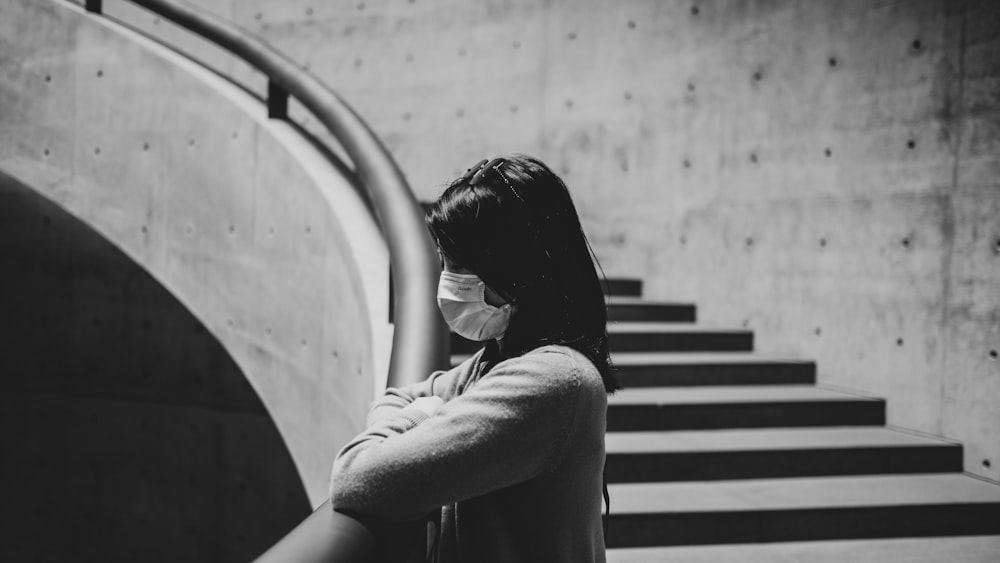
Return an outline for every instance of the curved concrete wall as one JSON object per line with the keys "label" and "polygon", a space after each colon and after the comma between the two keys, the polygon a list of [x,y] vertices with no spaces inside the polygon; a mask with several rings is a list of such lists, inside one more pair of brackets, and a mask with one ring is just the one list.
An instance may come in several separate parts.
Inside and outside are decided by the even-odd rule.
{"label": "curved concrete wall", "polygon": [[[423,199],[435,197],[446,180],[481,158],[508,150],[536,153],[560,170],[577,197],[587,231],[608,274],[643,277],[648,297],[697,302],[703,323],[755,328],[759,351],[817,359],[820,381],[887,396],[890,423],[963,441],[968,471],[1000,481],[1000,412],[990,398],[1000,395],[1000,229],[1000,99],[1000,10],[996,2],[934,0],[825,2],[700,0],[692,2],[572,0],[457,0],[323,3],[310,0],[201,0],[201,4],[253,30],[312,69],[346,96],[382,135]],[[134,13],[135,21],[154,28],[153,17]]]}
{"label": "curved concrete wall", "polygon": [[61,2],[16,2],[3,5],[0,25],[0,170],[60,205],[114,243],[172,292],[223,344],[258,393],[288,445],[313,506],[324,500],[329,467],[338,447],[359,431],[375,380],[383,378],[390,334],[387,323],[388,259],[377,230],[350,181],[287,123],[267,120],[261,102],[201,68],[156,45]]}
{"label": "curved concrete wall", "polygon": [[0,367],[0,442],[5,462],[0,467],[0,530],[0,561],[40,561],[246,562],[264,552],[310,513],[311,505],[285,443],[252,386],[223,347],[188,310],[142,268],[96,232],[35,191],[13,181],[0,170],[0,312],[0,342],[5,342]]}

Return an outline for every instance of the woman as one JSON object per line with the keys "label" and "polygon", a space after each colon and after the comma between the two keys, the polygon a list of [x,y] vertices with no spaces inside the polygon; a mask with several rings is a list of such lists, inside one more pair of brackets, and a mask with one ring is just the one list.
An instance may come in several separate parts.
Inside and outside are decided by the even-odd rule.
{"label": "woman", "polygon": [[464,337],[486,342],[482,350],[449,371],[436,372],[420,384],[389,390],[371,406],[366,431],[342,449],[334,463],[330,492],[333,508],[390,522],[420,519],[442,507],[434,554],[439,562],[593,562],[606,560],[601,514],[607,396],[618,387],[609,363],[604,295],[579,218],[564,183],[540,161],[522,155],[481,162],[451,184],[427,212],[426,220],[443,262],[437,301],[450,327]]}

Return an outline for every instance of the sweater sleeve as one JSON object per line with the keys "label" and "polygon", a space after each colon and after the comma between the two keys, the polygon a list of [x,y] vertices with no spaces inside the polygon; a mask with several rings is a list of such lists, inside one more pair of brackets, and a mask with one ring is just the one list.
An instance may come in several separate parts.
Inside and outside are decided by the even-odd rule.
{"label": "sweater sleeve", "polygon": [[395,416],[382,419],[343,448],[335,460],[331,482],[331,500],[334,508],[357,511],[388,521],[416,519],[441,506],[488,493],[529,479],[543,472],[561,456],[568,439],[581,398],[581,383],[573,358],[561,351],[531,353],[499,364],[465,393],[446,403],[432,417],[403,407]]}
{"label": "sweater sleeve", "polygon": [[450,370],[433,372],[427,379],[414,384],[403,387],[386,389],[383,395],[372,403],[367,414],[366,427],[370,429],[379,425],[384,422],[389,421],[418,397],[437,396],[447,402],[456,395],[463,379],[469,373],[480,354],[476,354]]}

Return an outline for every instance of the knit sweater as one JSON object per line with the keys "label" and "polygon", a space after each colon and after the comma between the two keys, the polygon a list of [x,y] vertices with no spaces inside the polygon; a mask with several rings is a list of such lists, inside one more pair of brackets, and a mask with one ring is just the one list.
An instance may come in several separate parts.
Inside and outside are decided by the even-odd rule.
{"label": "knit sweater", "polygon": [[[605,549],[601,518],[602,476],[605,452],[607,397],[599,372],[585,356],[565,346],[546,346],[492,365],[484,359],[484,350],[449,371],[435,372],[425,381],[403,388],[390,388],[370,408],[366,430],[344,447],[334,462],[330,487],[333,507],[365,514],[386,521],[415,520],[443,506],[436,549],[438,563],[544,562],[551,563],[605,562]],[[446,401],[432,416],[408,405],[416,398],[432,395]]]}

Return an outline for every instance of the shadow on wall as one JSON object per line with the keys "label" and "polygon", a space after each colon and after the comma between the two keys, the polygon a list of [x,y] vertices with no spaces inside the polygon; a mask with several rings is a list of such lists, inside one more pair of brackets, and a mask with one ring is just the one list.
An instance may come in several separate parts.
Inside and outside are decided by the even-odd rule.
{"label": "shadow on wall", "polygon": [[0,340],[4,354],[0,370],[0,435],[5,463],[0,464],[0,530],[0,561],[246,561],[264,551],[312,511],[289,452],[259,398],[217,339],[153,278],[95,232],[47,200],[0,173]]}

